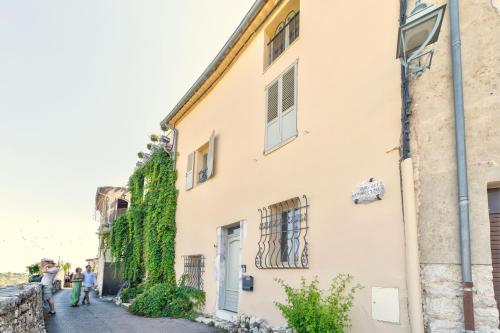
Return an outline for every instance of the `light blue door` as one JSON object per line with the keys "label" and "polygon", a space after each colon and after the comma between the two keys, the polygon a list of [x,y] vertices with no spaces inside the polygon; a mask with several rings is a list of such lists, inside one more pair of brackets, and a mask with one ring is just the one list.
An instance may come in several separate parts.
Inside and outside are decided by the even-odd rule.
{"label": "light blue door", "polygon": [[224,309],[229,311],[236,312],[238,311],[239,282],[240,256],[240,229],[239,228],[234,228],[228,229],[226,253],[226,267],[224,295]]}

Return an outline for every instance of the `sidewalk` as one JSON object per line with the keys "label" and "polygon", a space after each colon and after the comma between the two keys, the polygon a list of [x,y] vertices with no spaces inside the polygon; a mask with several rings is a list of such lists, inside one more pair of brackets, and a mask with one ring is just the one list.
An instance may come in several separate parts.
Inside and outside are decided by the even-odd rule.
{"label": "sidewalk", "polygon": [[126,333],[139,332],[186,333],[218,333],[225,332],[201,324],[182,319],[154,318],[146,318],[135,316],[129,313],[121,307],[117,306],[113,303],[100,300],[95,297],[91,297],[91,305],[81,305],[75,309],[69,305],[70,289],[63,289],[55,295],[56,307],[57,315],[49,317],[46,323],[47,333],[70,333],[107,332]]}

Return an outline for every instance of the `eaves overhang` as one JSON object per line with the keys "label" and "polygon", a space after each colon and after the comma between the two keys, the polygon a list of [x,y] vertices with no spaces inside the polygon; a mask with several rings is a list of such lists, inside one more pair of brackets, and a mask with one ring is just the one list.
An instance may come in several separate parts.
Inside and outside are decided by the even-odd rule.
{"label": "eaves overhang", "polygon": [[212,87],[223,75],[237,57],[248,42],[282,0],[256,0],[242,21],[226,43],[213,60],[191,87],[170,112],[160,123],[162,127],[174,124],[179,119],[209,91]]}

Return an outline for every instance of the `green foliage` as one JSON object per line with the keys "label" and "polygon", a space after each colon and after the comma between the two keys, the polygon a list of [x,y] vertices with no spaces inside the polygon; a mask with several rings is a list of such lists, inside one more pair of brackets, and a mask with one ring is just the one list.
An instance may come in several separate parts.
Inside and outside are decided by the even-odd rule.
{"label": "green foliage", "polygon": [[136,297],[144,292],[144,287],[143,285],[139,285],[136,287],[124,288],[122,291],[121,298],[122,302],[128,302],[131,300],[135,299]]}
{"label": "green foliage", "polygon": [[[175,188],[176,173],[173,169],[173,164],[169,155],[164,150],[158,150],[151,157],[145,165],[136,169],[134,173],[129,179],[128,188],[131,194],[130,208],[125,214],[113,221],[109,238],[109,248],[115,261],[121,269],[123,279],[129,282],[130,287],[135,287],[144,281],[149,287],[159,283],[166,283],[175,286],[175,238],[176,232],[175,219],[177,192]],[[144,279],[147,271],[147,280]],[[147,184],[145,189],[145,178]]]}
{"label": "green foliage", "polygon": [[36,262],[38,263],[35,263],[26,267],[27,271],[28,271],[29,275],[40,274],[41,274],[40,265],[40,263]]}
{"label": "green foliage", "polygon": [[325,292],[318,288],[318,280],[316,277],[309,285],[304,278],[302,278],[300,287],[296,289],[291,287],[282,280],[277,280],[284,290],[287,297],[287,304],[275,302],[275,304],[287,320],[289,326],[294,329],[297,333],[343,333],[350,325],[349,311],[353,304],[355,292],[363,287],[359,285],[349,287],[353,279],[350,275],[338,274],[332,281],[327,295],[321,295]]}
{"label": "green foliage", "polygon": [[159,138],[160,137],[156,134],[151,134],[150,136],[150,140],[153,142],[158,142]]}
{"label": "green foliage", "polygon": [[144,158],[144,152],[141,151],[137,153],[138,158],[142,158],[140,159]]}
{"label": "green foliage", "polygon": [[192,319],[196,317],[198,308],[203,305],[205,301],[205,292],[185,285],[181,279],[179,285],[168,283],[159,283],[146,290],[142,294],[137,297],[129,308],[130,311],[135,314],[148,317],[162,317],[183,318]]}

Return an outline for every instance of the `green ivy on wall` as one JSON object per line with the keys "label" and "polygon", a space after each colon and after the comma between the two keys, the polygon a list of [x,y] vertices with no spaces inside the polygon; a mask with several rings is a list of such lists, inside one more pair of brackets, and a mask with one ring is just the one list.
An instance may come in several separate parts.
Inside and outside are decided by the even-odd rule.
{"label": "green ivy on wall", "polygon": [[135,286],[143,282],[150,286],[160,283],[175,285],[175,238],[176,232],[175,219],[177,192],[175,187],[176,173],[173,169],[173,161],[164,150],[160,149],[153,154],[146,164],[136,169],[133,175],[129,179],[128,188],[131,194],[130,207],[126,213],[113,221],[108,242],[108,246],[115,261],[121,269],[123,279],[129,282],[129,286]]}

